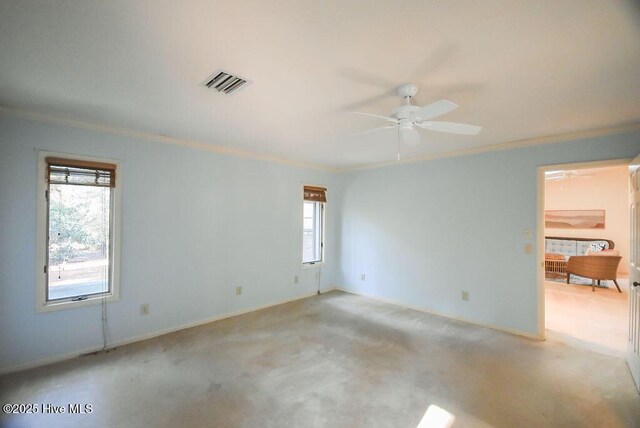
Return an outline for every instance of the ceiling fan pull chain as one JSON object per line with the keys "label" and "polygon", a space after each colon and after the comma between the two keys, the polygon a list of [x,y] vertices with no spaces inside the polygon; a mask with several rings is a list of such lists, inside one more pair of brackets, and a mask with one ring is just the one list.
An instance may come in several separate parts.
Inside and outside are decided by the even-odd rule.
{"label": "ceiling fan pull chain", "polygon": [[398,129],[397,147],[397,159],[399,162],[400,158],[400,128],[398,125],[397,129]]}

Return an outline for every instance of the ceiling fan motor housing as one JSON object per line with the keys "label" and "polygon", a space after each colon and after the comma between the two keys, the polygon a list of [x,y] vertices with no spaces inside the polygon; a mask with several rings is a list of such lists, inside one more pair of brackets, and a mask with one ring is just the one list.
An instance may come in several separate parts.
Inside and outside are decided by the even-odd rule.
{"label": "ceiling fan motor housing", "polygon": [[407,105],[403,105],[396,108],[392,111],[391,116],[401,121],[409,117],[416,111],[421,107],[409,104]]}
{"label": "ceiling fan motor housing", "polygon": [[419,107],[411,104],[411,99],[417,94],[418,90],[418,85],[410,83],[405,83],[397,88],[398,95],[404,98],[405,104],[393,110],[390,116],[401,121],[410,117],[413,113],[419,109]]}

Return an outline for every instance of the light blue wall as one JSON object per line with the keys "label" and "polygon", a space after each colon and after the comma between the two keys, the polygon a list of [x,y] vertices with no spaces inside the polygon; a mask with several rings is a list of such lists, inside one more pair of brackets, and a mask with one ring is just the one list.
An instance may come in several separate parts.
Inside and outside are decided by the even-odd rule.
{"label": "light blue wall", "polygon": [[[536,169],[537,165],[633,157],[640,151],[640,133],[636,133],[438,160],[343,174],[336,174],[62,126],[31,121],[0,115],[0,370],[79,352],[102,345],[100,306],[35,314],[35,202],[37,149],[123,160],[119,177],[123,183],[122,217],[121,300],[108,306],[112,340],[121,341],[238,311],[308,294],[316,290],[315,270],[301,269],[301,209],[300,190],[302,183],[326,184],[330,191],[327,218],[327,263],[322,272],[322,288],[340,287],[465,319],[529,333],[536,333],[536,285],[535,256],[523,254],[525,228],[535,232],[536,198]],[[150,316],[139,316],[139,304],[150,303]],[[470,292],[470,302],[459,299],[462,288]],[[243,296],[233,294],[237,284],[244,288]],[[293,275],[300,275],[301,283],[293,285]]]}
{"label": "light blue wall", "polygon": [[[326,184],[330,191],[327,212],[327,263],[322,270],[322,288],[335,284],[338,206],[339,188],[336,174],[257,160],[221,155],[216,153],[56,125],[18,119],[0,115],[0,370],[83,351],[102,345],[100,305],[39,314],[35,314],[35,223],[37,149],[123,160],[118,177],[123,183],[122,212],[121,299],[109,305],[109,322],[112,340],[120,341],[229,313],[313,293],[317,289],[316,269],[301,269],[302,239],[301,183]],[[150,315],[139,316],[141,303],[150,303]],[[235,286],[243,286],[243,296],[235,296]],[[300,284],[293,285],[293,275],[300,275]]]}
{"label": "light blue wall", "polygon": [[[535,251],[530,255],[524,254],[524,243],[535,243],[536,217],[536,169],[540,165],[608,159],[631,158],[640,153],[640,132],[473,155],[349,173],[340,178],[343,191],[341,221],[340,275],[337,286],[352,291],[388,299],[451,316],[535,335],[537,328],[537,308]],[[461,300],[461,290],[468,290],[471,295],[468,303]],[[524,233],[527,228],[533,232],[534,239],[525,240]],[[361,281],[361,273],[366,273],[366,281]]]}

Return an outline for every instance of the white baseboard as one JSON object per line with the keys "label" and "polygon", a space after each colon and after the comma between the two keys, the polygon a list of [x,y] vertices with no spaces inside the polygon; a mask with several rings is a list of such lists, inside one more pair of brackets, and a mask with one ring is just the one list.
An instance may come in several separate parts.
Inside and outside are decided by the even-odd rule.
{"label": "white baseboard", "polygon": [[[315,296],[318,292],[314,292],[268,304],[249,308],[220,315],[202,320],[184,324],[178,326],[157,331],[125,339],[111,343],[105,350],[111,349],[129,344],[146,340],[167,334],[225,319],[283,304]],[[97,346],[57,356],[26,363],[5,367],[0,369],[0,375],[21,371],[60,362],[78,357],[87,354],[97,352],[102,350],[102,346]],[[335,286],[320,291],[323,293],[335,290]]]}
{"label": "white baseboard", "polygon": [[427,308],[410,305],[399,301],[349,290],[344,288],[336,287],[336,290],[364,297],[381,302],[413,310],[438,316],[449,319],[463,322],[515,335],[537,340],[545,340],[536,334],[508,328],[488,323],[478,322],[480,321],[454,316],[435,311]]}

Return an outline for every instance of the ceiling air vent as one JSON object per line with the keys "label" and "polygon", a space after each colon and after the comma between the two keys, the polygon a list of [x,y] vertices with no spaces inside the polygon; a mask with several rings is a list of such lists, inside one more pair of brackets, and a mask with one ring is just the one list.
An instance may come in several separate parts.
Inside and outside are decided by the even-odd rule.
{"label": "ceiling air vent", "polygon": [[237,92],[241,89],[247,86],[252,82],[240,77],[231,74],[222,70],[217,70],[208,77],[202,84],[204,86],[228,94],[233,94]]}

